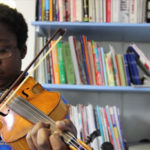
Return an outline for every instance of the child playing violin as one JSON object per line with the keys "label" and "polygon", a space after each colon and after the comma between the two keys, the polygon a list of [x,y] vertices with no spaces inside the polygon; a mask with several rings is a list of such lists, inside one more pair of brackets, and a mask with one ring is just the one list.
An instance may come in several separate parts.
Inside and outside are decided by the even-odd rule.
{"label": "child playing violin", "polygon": [[[28,36],[27,34],[28,30],[27,25],[23,16],[18,11],[7,6],[2,4],[0,4],[0,91],[1,95],[6,89],[8,89],[20,74],[21,72],[22,59],[25,57],[27,50],[26,41]],[[51,133],[50,128],[50,124],[47,122],[40,122],[36,124],[35,124],[33,128],[27,133],[26,139],[30,150],[67,150],[68,148],[66,144],[63,141],[57,132]],[[64,131],[69,131],[73,133],[74,134],[76,134],[76,130],[74,126],[70,120],[64,119],[66,120],[56,122],[57,127],[61,130]]]}

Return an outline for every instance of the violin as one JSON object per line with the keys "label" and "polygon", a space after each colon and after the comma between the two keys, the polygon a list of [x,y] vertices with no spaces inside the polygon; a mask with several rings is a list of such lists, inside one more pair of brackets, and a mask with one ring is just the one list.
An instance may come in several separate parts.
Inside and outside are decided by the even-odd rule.
{"label": "violin", "polygon": [[[65,32],[64,30],[58,29],[52,36],[50,40],[46,44],[43,48],[25,70],[2,96],[1,95],[0,102],[1,102],[0,107],[0,122],[1,122],[0,126],[1,128],[0,133],[2,138],[4,142],[8,143],[14,150],[29,150],[29,148],[25,138],[28,131],[32,128],[35,123],[42,121],[46,122],[50,122],[52,132],[58,130],[56,126],[55,121],[64,119],[68,112],[69,107],[62,102],[61,98],[60,93],[52,91],[48,91],[42,88],[43,87],[30,76],[36,69],[39,65],[46,57],[57,43],[61,40]],[[91,148],[80,140],[75,137],[72,133],[68,132],[64,132],[60,131],[60,134],[65,142],[71,150],[91,150]],[[25,76],[30,67],[31,67],[49,44],[56,36],[59,32],[60,36],[56,41],[49,49],[34,67],[27,76]]]}

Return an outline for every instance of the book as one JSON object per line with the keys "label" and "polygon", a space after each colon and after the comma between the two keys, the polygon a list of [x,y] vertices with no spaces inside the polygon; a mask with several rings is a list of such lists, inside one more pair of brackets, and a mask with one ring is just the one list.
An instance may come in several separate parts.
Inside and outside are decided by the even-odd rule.
{"label": "book", "polygon": [[80,35],[79,39],[81,44],[81,48],[83,60],[84,68],[87,81],[87,84],[90,84],[88,70],[86,60],[85,54],[84,45],[82,37],[82,35]]}
{"label": "book", "polygon": [[58,62],[59,70],[60,84],[65,84],[66,82],[66,77],[65,70],[64,59],[62,49],[62,41],[61,41],[57,43],[57,48]]}
{"label": "book", "polygon": [[123,54],[123,59],[125,71],[125,75],[127,84],[129,87],[131,84],[131,80],[129,70],[128,62],[127,58],[127,54]]}
{"label": "book", "polygon": [[120,84],[121,86],[125,86],[128,84],[126,83],[125,70],[123,61],[123,57],[122,54],[118,54],[116,55],[117,59],[118,67],[120,79]]}
{"label": "book", "polygon": [[104,76],[105,84],[107,87],[108,83],[107,77],[106,66],[105,59],[105,55],[103,47],[101,47],[100,51],[101,49],[102,60],[103,68]]}
{"label": "book", "polygon": [[110,45],[109,46],[112,60],[113,68],[114,75],[115,85],[119,86],[120,85],[119,82],[119,74],[116,60],[115,55],[116,55],[115,52],[114,48]]}
{"label": "book", "polygon": [[106,58],[105,59],[106,65],[106,69],[108,80],[109,87],[110,86],[115,86],[115,81],[114,74],[113,65],[112,61],[111,52],[107,52],[109,53],[106,53]]}
{"label": "book", "polygon": [[[56,84],[60,84],[60,75],[59,70],[58,57],[57,51],[57,47],[56,45],[52,51],[52,56],[53,66],[54,80],[55,78],[54,83]],[[53,45],[56,41],[54,40],[50,43]]]}
{"label": "book", "polygon": [[76,82],[74,70],[72,58],[69,44],[68,42],[64,42],[62,45],[63,53],[65,68],[66,76],[66,80],[68,84],[75,84]]}
{"label": "book", "polygon": [[75,45],[74,38],[76,37],[72,36],[69,36],[68,39],[69,44],[71,52],[71,54],[73,62],[74,72],[75,72],[76,84],[81,84],[81,82],[79,68],[76,55],[75,49]]}
{"label": "book", "polygon": [[83,59],[81,47],[81,43],[77,40],[76,40],[75,36],[74,38],[75,50],[78,63],[79,70],[80,74],[80,77],[82,84],[87,84],[87,81],[85,72]]}
{"label": "book", "polygon": [[89,62],[91,72],[91,76],[92,84],[95,85],[96,85],[96,81],[95,72],[94,62],[93,57],[93,53],[92,42],[93,41],[89,40],[87,42],[88,49],[86,50],[88,50]]}
{"label": "book", "polygon": [[141,83],[141,82],[138,69],[137,66],[136,60],[135,59],[135,55],[131,53],[129,53],[128,52],[127,57],[129,68],[129,70],[131,78],[131,82],[136,85],[140,85]]}
{"label": "book", "polygon": [[100,70],[99,57],[97,43],[94,41],[92,41],[93,49],[93,58],[95,73],[96,81],[96,85],[102,85],[101,74]]}
{"label": "book", "polygon": [[132,53],[136,56],[135,57],[137,63],[144,72],[149,76],[150,76],[150,61],[142,51],[143,50],[140,50],[136,44],[131,44],[133,45],[128,46],[127,51],[127,53]]}

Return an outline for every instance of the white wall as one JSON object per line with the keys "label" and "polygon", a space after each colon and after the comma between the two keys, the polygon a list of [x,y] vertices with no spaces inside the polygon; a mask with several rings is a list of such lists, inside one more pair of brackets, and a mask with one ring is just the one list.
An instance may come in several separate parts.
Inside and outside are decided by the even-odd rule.
{"label": "white wall", "polygon": [[16,0],[16,9],[20,12],[22,13],[25,18],[28,25],[28,31],[29,29],[28,33],[27,48],[28,48],[27,50],[27,54],[25,58],[23,60],[22,70],[24,70],[25,67],[30,63],[33,58],[34,54],[34,40],[35,30],[34,26],[31,25],[31,22],[35,20],[35,0]]}

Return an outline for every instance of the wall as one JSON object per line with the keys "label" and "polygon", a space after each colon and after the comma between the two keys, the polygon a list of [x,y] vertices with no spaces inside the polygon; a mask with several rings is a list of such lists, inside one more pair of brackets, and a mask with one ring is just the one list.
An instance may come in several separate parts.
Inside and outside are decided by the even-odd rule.
{"label": "wall", "polygon": [[35,27],[31,25],[31,22],[35,20],[35,0],[16,0],[16,6],[17,10],[23,14],[25,18],[28,25],[28,34],[27,47],[28,49],[26,57],[23,59],[23,63],[22,70],[30,63],[33,58],[34,54],[34,41],[35,31]]}

